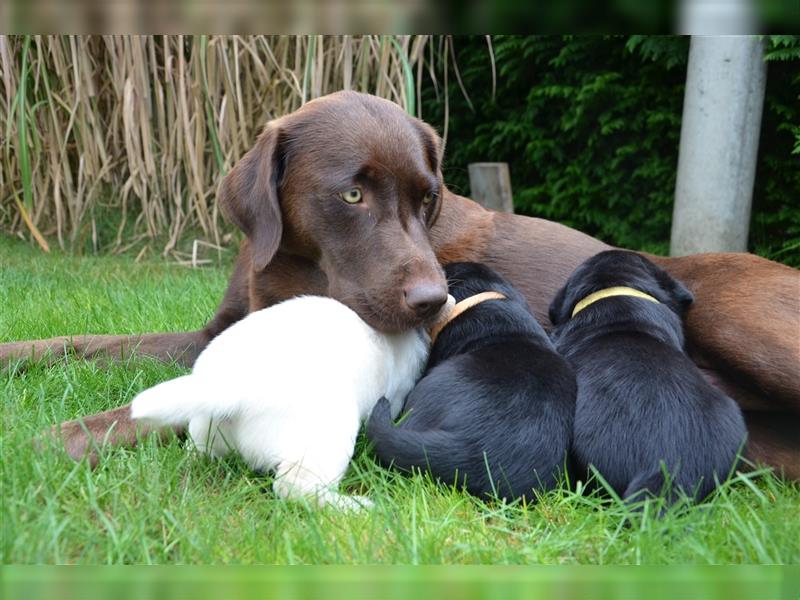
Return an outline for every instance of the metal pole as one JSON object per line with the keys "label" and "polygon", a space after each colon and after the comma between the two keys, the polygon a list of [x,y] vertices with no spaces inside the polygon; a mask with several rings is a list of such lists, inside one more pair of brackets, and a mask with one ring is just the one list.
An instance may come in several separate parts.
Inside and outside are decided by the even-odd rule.
{"label": "metal pole", "polygon": [[693,36],[691,40],[684,101],[670,251],[672,255],[720,251],[746,251],[766,76],[766,67],[761,40],[755,36]]}

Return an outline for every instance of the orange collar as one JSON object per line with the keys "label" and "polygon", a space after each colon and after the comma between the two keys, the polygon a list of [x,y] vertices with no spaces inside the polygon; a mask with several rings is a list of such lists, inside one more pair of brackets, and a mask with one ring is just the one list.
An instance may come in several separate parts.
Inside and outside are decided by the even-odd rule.
{"label": "orange collar", "polygon": [[441,331],[452,321],[464,312],[473,307],[485,301],[495,299],[507,299],[504,295],[498,292],[490,291],[486,291],[466,298],[455,305],[445,321],[435,324],[431,329],[430,334],[431,344],[432,346]]}

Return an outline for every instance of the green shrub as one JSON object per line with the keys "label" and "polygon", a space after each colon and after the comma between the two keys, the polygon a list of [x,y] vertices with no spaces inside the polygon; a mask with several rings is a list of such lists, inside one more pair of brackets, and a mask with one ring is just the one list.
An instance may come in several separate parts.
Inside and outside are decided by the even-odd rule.
{"label": "green shrub", "polygon": [[[455,86],[450,85],[446,177],[456,191],[468,193],[467,163],[478,161],[502,161],[510,163],[516,212],[554,219],[619,246],[663,252],[668,249],[689,38],[684,37],[534,36],[495,36],[492,40],[497,72],[497,92],[493,98],[490,56],[484,37],[460,37],[453,40],[460,72],[470,103]],[[755,251],[797,265],[800,230],[798,156],[800,130],[798,37],[768,38],[768,58],[771,62],[755,196],[751,243]],[[444,101],[430,82],[423,89],[423,115],[436,125],[444,121]]]}
{"label": "green shrub", "polygon": [[800,36],[771,36],[766,42],[766,57],[768,64],[767,86],[761,134],[750,235],[750,245],[755,252],[800,268]]}

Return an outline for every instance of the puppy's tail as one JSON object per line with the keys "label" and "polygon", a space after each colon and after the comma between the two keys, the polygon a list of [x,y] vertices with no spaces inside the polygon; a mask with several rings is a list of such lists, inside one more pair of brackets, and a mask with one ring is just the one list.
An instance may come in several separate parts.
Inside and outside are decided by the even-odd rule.
{"label": "puppy's tail", "polygon": [[627,487],[623,495],[626,504],[631,505],[636,505],[647,498],[659,497],[663,497],[668,507],[676,502],[676,491],[674,487],[672,476],[668,473],[663,466],[647,471],[641,472],[634,477]]}
{"label": "puppy's tail", "polygon": [[[447,464],[452,462],[452,450],[457,446],[449,433],[441,430],[418,431],[394,425],[391,415],[390,404],[386,398],[382,398],[375,407],[367,424],[367,435],[374,448],[374,453],[382,464],[386,466],[392,465],[400,469],[409,470],[415,467],[424,470],[430,470],[431,465]],[[431,471],[436,477],[442,474]]]}
{"label": "puppy's tail", "polygon": [[131,405],[131,418],[157,427],[178,426],[186,426],[192,418],[201,415],[213,418],[225,416],[214,414],[220,410],[215,410],[207,389],[197,383],[196,379],[191,375],[186,375],[162,383],[143,391],[135,397]]}

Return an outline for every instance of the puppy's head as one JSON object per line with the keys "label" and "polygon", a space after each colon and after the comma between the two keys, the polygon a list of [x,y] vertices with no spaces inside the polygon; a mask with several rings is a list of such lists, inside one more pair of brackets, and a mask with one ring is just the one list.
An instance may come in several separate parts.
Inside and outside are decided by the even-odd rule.
{"label": "puppy's head", "polygon": [[523,305],[530,313],[530,309],[524,296],[519,292],[506,280],[498,273],[484,264],[471,262],[459,262],[446,265],[445,270],[449,290],[457,302],[474,295],[488,291],[494,291],[503,294],[507,300]]}
{"label": "puppy's head", "polygon": [[254,270],[264,270],[278,251],[315,261],[328,280],[328,294],[354,309],[366,322],[384,332],[400,331],[431,323],[447,299],[446,281],[429,242],[429,231],[440,211],[443,186],[440,164],[440,140],[431,127],[410,116],[390,101],[354,92],[341,92],[312,101],[293,113],[269,123],[255,145],[223,181],[219,199],[224,212],[249,238]]}
{"label": "puppy's head", "polygon": [[587,260],[575,270],[553,300],[549,309],[549,318],[554,325],[559,325],[569,320],[577,303],[594,292],[607,288],[619,286],[630,287],[650,295],[681,316],[693,301],[693,296],[685,286],[662,269],[644,257],[634,252],[618,250],[610,250],[602,252]]}

